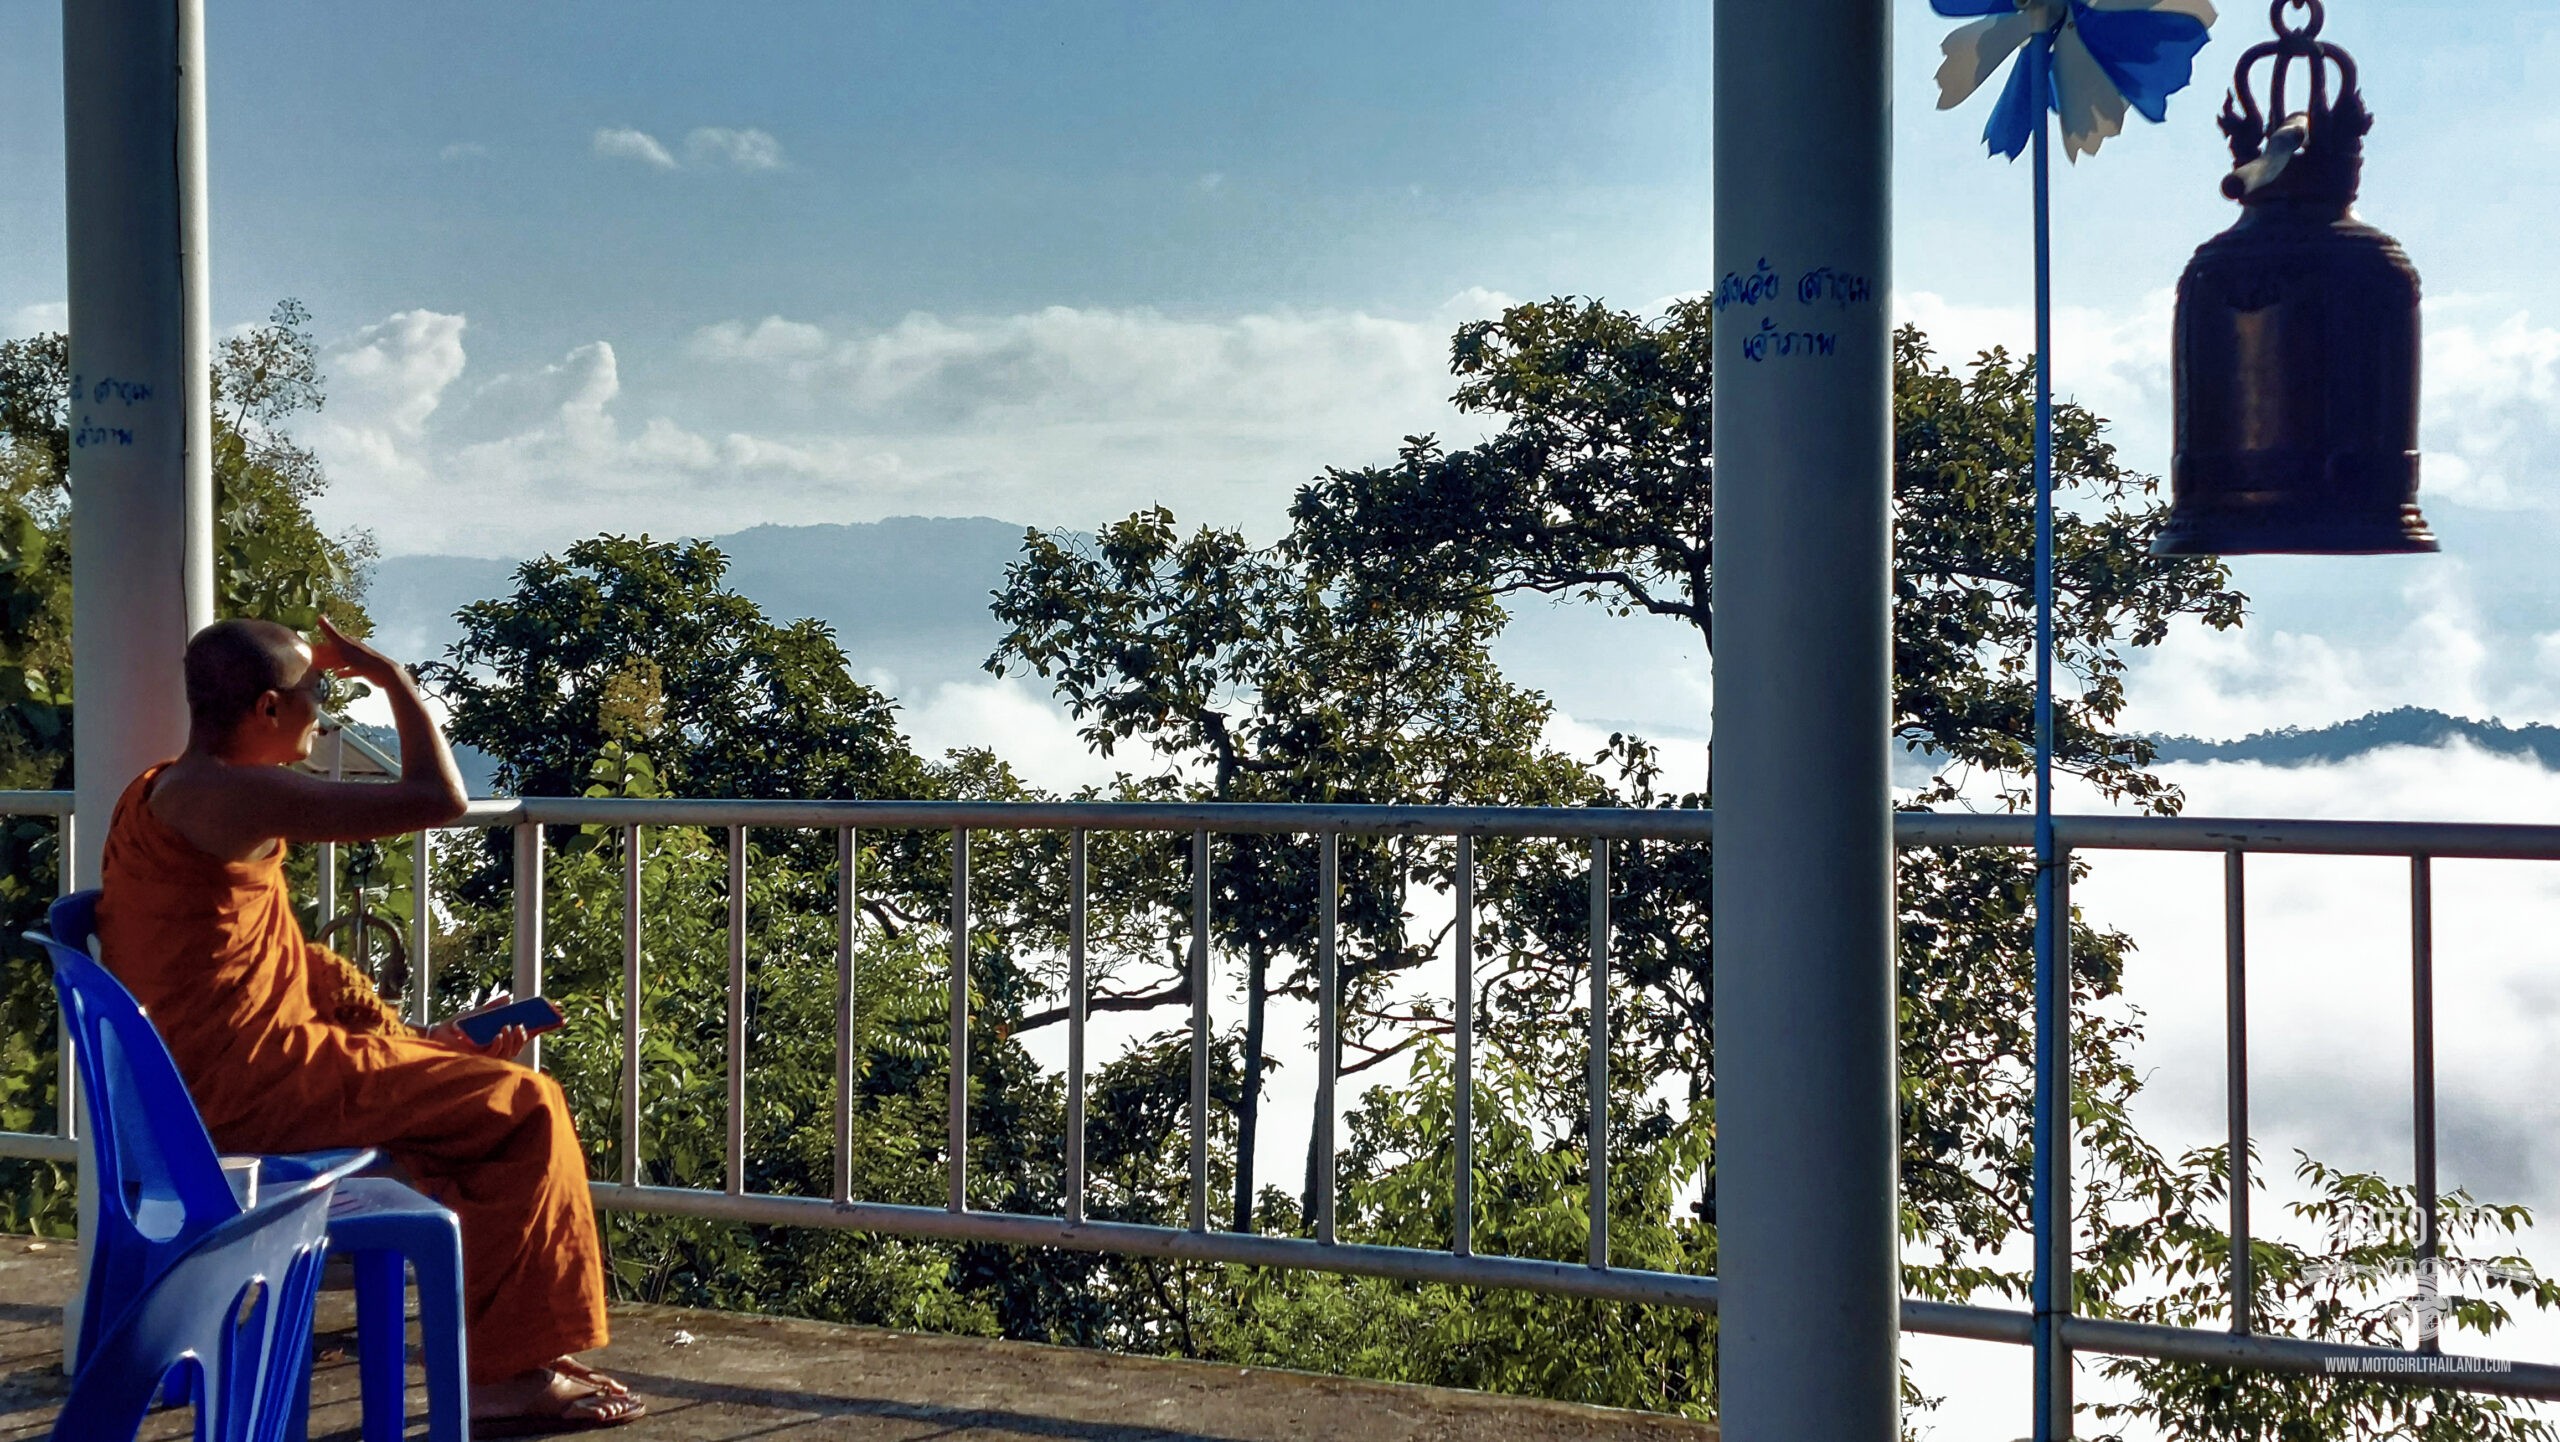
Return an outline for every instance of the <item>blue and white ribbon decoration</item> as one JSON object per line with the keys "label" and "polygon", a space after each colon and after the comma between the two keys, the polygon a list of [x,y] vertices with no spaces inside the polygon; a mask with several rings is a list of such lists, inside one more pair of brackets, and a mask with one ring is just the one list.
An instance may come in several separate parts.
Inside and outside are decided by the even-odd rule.
{"label": "blue and white ribbon decoration", "polygon": [[1980,17],[1950,33],[1941,46],[1945,59],[1937,74],[1941,110],[1961,105],[2015,51],[2020,55],[1985,127],[1984,138],[1991,152],[2016,160],[2033,136],[2037,66],[2047,67],[2049,104],[2060,118],[2065,154],[2074,161],[2121,131],[2128,108],[2156,123],[2164,120],[2167,98],[2190,83],[2193,57],[2204,45],[2216,13],[2208,0],[1930,0],[1935,13],[1951,18]]}

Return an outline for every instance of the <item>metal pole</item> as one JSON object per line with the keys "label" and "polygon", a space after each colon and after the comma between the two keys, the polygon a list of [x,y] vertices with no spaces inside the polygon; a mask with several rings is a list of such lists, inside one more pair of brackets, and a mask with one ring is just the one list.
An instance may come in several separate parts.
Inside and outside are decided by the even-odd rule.
{"label": "metal pole", "polygon": [[2073,1428],[2073,1363],[2061,1326],[2070,1311],[2068,1174],[2064,1153],[2069,1141],[2070,1064],[2068,983],[2061,959],[2063,948],[2062,858],[2057,849],[2052,808],[2052,765],[2055,731],[2053,684],[2054,534],[2052,483],[2050,241],[2048,84],[2053,40],[2049,33],[2031,42],[2046,53],[2023,60],[2035,78],[2033,168],[2036,388],[2034,401],[2035,801],[2036,908],[2035,917],[2035,1097],[2031,1215],[2038,1257],[2031,1286],[2035,1360],[2033,1437],[2040,1442],[2070,1437]]}
{"label": "metal pole", "polygon": [[623,974],[622,1141],[621,1173],[626,1185],[641,1185],[641,1156],[643,964],[643,878],[642,835],[639,826],[620,828],[623,906]]}
{"label": "metal pole", "polygon": [[1084,1221],[1087,1160],[1085,1148],[1086,1098],[1086,1034],[1090,987],[1088,973],[1088,837],[1083,829],[1071,831],[1069,863],[1070,915],[1068,987],[1069,993],[1069,1029],[1065,1158],[1067,1171],[1066,1216],[1071,1223]]}
{"label": "metal pole", "polygon": [[[541,995],[544,906],[544,826],[540,823],[521,823],[513,828],[513,956],[512,995],[519,1000]],[[527,1066],[539,1069],[542,1042],[537,1038],[529,1042],[517,1059]]]}
{"label": "metal pole", "polygon": [[2244,1335],[2252,1331],[2254,1287],[2251,1246],[2249,1133],[2250,1126],[2246,968],[2245,853],[2235,847],[2225,853],[2226,1013],[2226,1084],[2230,1255],[2231,1331]]}
{"label": "metal pole", "polygon": [[856,952],[859,895],[858,836],[854,827],[838,828],[837,969],[833,1196],[839,1202],[852,1200],[853,1092],[856,1080],[857,965]]}
{"label": "metal pole", "polygon": [[[87,819],[62,862],[77,887],[95,887],[112,804],[136,773],[183,750],[188,732],[180,663],[188,637],[214,618],[209,317],[202,0],[63,0],[65,195],[69,324],[74,668],[79,701],[74,720],[76,811]],[[82,1165],[75,1202],[81,1236],[93,1235],[96,1212]],[[65,1310],[65,1367],[73,1364],[81,1287]]]}
{"label": "metal pole", "polygon": [[[326,928],[337,916],[339,847],[333,842],[323,842],[318,849],[316,872],[316,928]],[[344,733],[342,727],[329,732],[328,738],[331,754],[330,774],[332,780],[344,780]],[[362,945],[359,922],[358,947]]]}
{"label": "metal pole", "polygon": [[730,1195],[742,1195],[746,1188],[747,968],[746,964],[747,874],[746,827],[732,826],[728,835],[727,955],[728,979],[726,1010],[726,1083],[724,1185]]}
{"label": "metal pole", "polygon": [[[317,909],[322,927],[338,920],[338,843],[324,839],[320,846],[320,905]],[[328,733],[328,780],[346,782],[346,726]],[[364,922],[356,922],[356,949],[364,948]],[[364,966],[364,955],[356,955],[356,966]]]}
{"label": "metal pole", "polygon": [[1338,933],[1340,887],[1339,834],[1327,831],[1320,839],[1319,873],[1319,999],[1316,1044],[1318,1048],[1315,1113],[1313,1118],[1315,1163],[1314,1184],[1315,1233],[1318,1241],[1329,1245],[1337,1241],[1337,1184],[1339,1168],[1335,1131],[1340,1046]]}
{"label": "metal pole", "polygon": [[1454,1008],[1455,1031],[1453,1147],[1453,1253],[1462,1257],[1473,1253],[1473,1070],[1474,869],[1473,836],[1461,833],[1456,842],[1456,910]]}
{"label": "metal pole", "polygon": [[956,1214],[967,1210],[968,1091],[970,1082],[969,975],[970,941],[969,864],[970,832],[962,827],[953,831],[952,852],[951,942],[948,1049],[948,1210]]}
{"label": "metal pole", "polygon": [[413,1019],[421,1028],[434,1024],[432,954],[433,832],[422,830],[415,834],[413,859],[410,986],[414,996]]}
{"label": "metal pole", "polygon": [[1598,1269],[1608,1266],[1608,1077],[1609,1014],[1608,1009],[1609,905],[1610,868],[1609,843],[1605,838],[1592,838],[1588,880],[1590,965],[1586,1073],[1586,1117],[1588,1244],[1587,1264]]}
{"label": "metal pole", "polygon": [[1211,1033],[1208,992],[1211,888],[1209,832],[1203,829],[1194,831],[1192,854],[1193,909],[1190,961],[1191,1017],[1191,1060],[1189,1114],[1189,1226],[1194,1233],[1207,1230],[1207,1187]]}
{"label": "metal pole", "polygon": [[2412,856],[2413,1104],[2415,1188],[2418,1211],[2415,1259],[2418,1275],[2416,1350],[2431,1354],[2440,1352],[2440,1265],[2435,1054],[2432,877],[2429,857]]}
{"label": "metal pole", "polygon": [[1885,0],[1798,0],[1785,4],[1716,5],[1713,92],[1716,404],[1714,725],[1716,860],[1713,895],[1722,1427],[1732,1442],[1821,1437],[1836,1442],[1891,1442],[1899,1436],[1892,819],[1889,786],[1890,179],[1891,13]]}

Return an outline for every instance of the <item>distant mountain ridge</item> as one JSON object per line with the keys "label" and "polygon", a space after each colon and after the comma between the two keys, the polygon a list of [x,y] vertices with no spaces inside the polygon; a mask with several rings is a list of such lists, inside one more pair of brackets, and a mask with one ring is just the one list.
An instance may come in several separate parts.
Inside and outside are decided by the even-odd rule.
{"label": "distant mountain ridge", "polygon": [[2182,736],[2154,736],[2160,762],[2248,761],[2284,767],[2333,763],[2392,746],[2431,748],[2458,740],[2495,754],[2529,755],[2546,768],[2560,770],[2560,726],[2533,723],[2512,727],[2494,718],[2482,721],[2409,705],[2310,730],[2292,727],[2256,733],[2237,740],[2218,741]]}

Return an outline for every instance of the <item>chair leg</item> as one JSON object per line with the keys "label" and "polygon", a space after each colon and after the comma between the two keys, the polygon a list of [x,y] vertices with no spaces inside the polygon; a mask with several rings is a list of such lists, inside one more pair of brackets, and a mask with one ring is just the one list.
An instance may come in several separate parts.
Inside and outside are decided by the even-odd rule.
{"label": "chair leg", "polygon": [[453,1240],[439,1247],[419,1246],[414,1255],[428,1399],[428,1442],[467,1442],[467,1357],[458,1231],[448,1231]]}
{"label": "chair leg", "polygon": [[405,1427],[405,1317],[406,1261],[396,1249],[359,1252],[354,1255],[362,1409],[362,1429],[365,1442],[401,1442]]}
{"label": "chair leg", "polygon": [[284,1433],[286,1442],[308,1442],[311,1390],[316,1372],[317,1335],[304,1341],[307,1358],[302,1385],[293,1390]]}

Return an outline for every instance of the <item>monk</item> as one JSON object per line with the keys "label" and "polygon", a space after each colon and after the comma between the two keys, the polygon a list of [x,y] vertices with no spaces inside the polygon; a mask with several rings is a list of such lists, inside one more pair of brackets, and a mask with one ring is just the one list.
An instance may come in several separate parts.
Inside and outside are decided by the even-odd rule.
{"label": "monk", "polygon": [[[146,770],[120,798],[105,845],[99,927],[104,964],[133,991],[163,1035],[219,1149],[261,1154],[375,1146],[461,1221],[472,1418],[482,1437],[568,1431],[630,1422],[645,1410],[624,1385],[573,1358],[608,1342],[602,1257],[585,1167],[562,1091],[552,1079],[511,1061],[528,1039],[519,1027],[477,1046],[450,1021],[423,1032],[402,1023],[350,963],[305,939],[290,905],[282,869],[287,842],[360,842],[451,822],[464,813],[467,796],[451,753],[404,668],[323,620],[315,641],[268,621],[225,620],[198,633],[184,655],[191,735],[184,755]],[[401,741],[402,776],[390,784],[327,781],[293,767],[311,754],[326,675],[353,676],[387,695]]]}

